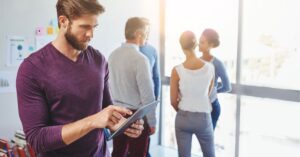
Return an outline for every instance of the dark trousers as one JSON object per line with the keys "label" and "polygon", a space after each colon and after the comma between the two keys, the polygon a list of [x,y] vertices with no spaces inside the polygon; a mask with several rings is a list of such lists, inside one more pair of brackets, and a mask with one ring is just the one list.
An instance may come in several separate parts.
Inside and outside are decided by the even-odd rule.
{"label": "dark trousers", "polygon": [[214,130],[217,124],[217,122],[219,118],[221,111],[220,104],[217,98],[213,103],[212,101],[212,110],[211,115],[213,127]]}
{"label": "dark trousers", "polygon": [[125,135],[126,134],[121,134],[114,138],[113,141],[113,148],[112,157],[146,157],[146,153],[147,154],[150,135],[150,130],[149,126],[145,121],[144,126],[144,130],[143,130],[141,135],[137,138],[131,138]]}
{"label": "dark trousers", "polygon": [[149,150],[150,146],[150,138],[149,136],[148,145],[147,153],[146,157],[151,157]]}

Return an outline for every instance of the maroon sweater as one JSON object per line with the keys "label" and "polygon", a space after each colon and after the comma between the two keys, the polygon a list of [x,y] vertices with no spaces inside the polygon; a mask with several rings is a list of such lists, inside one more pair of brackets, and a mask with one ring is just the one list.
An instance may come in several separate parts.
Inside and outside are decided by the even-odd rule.
{"label": "maroon sweater", "polygon": [[112,100],[110,94],[108,84],[108,67],[104,56],[90,46],[78,56],[78,60],[74,62],[67,58],[61,53],[50,43],[45,47],[34,53],[24,60],[19,69],[17,77],[17,91],[19,114],[27,140],[36,152],[40,153],[44,157],[102,157],[110,154],[107,150],[102,129],[97,129],[92,131],[80,139],[69,145],[64,144],[61,134],[62,126],[69,123],[76,121],[98,112],[108,105],[112,104]]}

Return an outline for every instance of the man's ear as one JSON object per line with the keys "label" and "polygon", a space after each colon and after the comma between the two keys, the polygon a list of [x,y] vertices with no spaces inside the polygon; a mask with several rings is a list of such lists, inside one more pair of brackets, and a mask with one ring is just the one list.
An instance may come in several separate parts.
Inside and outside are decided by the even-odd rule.
{"label": "man's ear", "polygon": [[69,19],[65,16],[59,16],[58,19],[60,26],[60,28],[66,29],[67,28],[69,23]]}
{"label": "man's ear", "polygon": [[138,31],[137,31],[133,34],[135,34],[135,37],[136,39],[141,37],[141,33]]}

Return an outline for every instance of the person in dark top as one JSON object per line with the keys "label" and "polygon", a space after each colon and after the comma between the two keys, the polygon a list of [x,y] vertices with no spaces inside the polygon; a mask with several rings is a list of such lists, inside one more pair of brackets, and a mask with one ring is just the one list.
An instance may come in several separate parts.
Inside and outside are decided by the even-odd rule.
{"label": "person in dark top", "polygon": [[[56,6],[60,30],[56,39],[28,57],[24,61],[19,68],[16,83],[19,114],[23,127],[27,141],[41,157],[106,157],[110,156],[104,136],[103,128],[113,129],[118,122],[124,116],[132,114],[131,110],[113,105],[109,89],[108,80],[109,75],[107,62],[104,57],[100,52],[88,45],[93,36],[93,31],[98,24],[97,20],[99,15],[104,12],[104,7],[95,0],[58,0]],[[124,132],[127,136],[135,138],[139,136],[143,129],[143,120],[139,120]]]}

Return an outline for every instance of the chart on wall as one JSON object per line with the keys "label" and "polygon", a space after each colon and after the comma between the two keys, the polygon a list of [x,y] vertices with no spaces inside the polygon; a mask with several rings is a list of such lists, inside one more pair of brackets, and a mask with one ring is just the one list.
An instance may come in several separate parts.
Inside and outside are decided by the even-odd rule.
{"label": "chart on wall", "polygon": [[7,58],[6,62],[7,66],[16,66],[20,65],[20,64],[27,56],[29,52],[30,51],[27,43],[27,39],[25,37],[19,36],[7,36],[7,49],[6,58]]}

